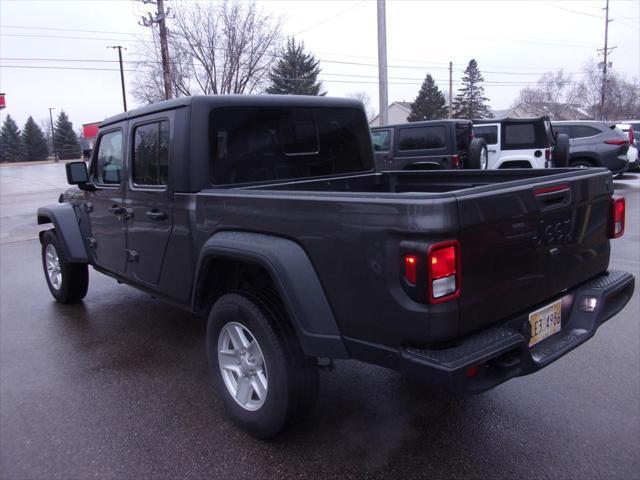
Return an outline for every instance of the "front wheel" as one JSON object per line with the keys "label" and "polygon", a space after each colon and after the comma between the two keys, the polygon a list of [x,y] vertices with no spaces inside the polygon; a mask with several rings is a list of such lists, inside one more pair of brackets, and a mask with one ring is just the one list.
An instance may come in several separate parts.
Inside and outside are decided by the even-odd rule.
{"label": "front wheel", "polygon": [[42,237],[42,260],[43,268],[48,287],[51,293],[56,300],[61,303],[73,303],[81,300],[86,296],[89,281],[87,264],[68,262],[61,244],[54,230],[49,230],[44,233]]}
{"label": "front wheel", "polygon": [[318,374],[313,359],[304,355],[293,330],[276,300],[244,292],[223,295],[214,305],[209,316],[207,328],[207,351],[210,371],[217,391],[234,422],[257,437],[268,438],[277,435],[288,423],[308,413],[315,404],[318,387]]}

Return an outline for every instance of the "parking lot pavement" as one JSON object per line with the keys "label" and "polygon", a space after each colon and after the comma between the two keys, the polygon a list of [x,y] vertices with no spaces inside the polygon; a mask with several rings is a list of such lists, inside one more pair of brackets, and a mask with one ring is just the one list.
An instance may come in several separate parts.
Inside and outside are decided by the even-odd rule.
{"label": "parking lot pavement", "polygon": [[[148,478],[357,478],[361,477],[414,478],[638,478],[640,463],[639,296],[637,291],[625,311],[603,326],[592,340],[535,375],[513,380],[485,394],[464,398],[432,395],[408,384],[398,373],[355,362],[338,362],[335,372],[321,372],[321,395],[313,418],[271,442],[258,441],[237,430],[227,419],[209,384],[205,354],[203,319],[185,313],[92,271],[89,293],[82,305],[58,306],[49,295],[41,270],[34,214],[37,205],[55,201],[65,181],[61,164],[41,167],[0,167],[1,210],[0,275],[0,479]],[[613,243],[611,267],[629,271],[640,279],[640,181],[635,174],[616,182],[616,190],[627,197],[627,232]]]}

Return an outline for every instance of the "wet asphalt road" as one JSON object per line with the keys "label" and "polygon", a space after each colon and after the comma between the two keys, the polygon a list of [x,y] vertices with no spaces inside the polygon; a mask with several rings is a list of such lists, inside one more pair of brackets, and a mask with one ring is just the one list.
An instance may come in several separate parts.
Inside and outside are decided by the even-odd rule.
{"label": "wet asphalt road", "polygon": [[[236,429],[226,418],[208,380],[204,341],[205,320],[188,314],[92,271],[89,294],[80,306],[59,306],[49,295],[41,270],[34,214],[37,205],[55,202],[64,185],[62,165],[0,168],[0,479],[166,478],[353,478],[370,477],[407,478],[594,478],[631,479],[640,477],[640,304],[638,291],[624,311],[601,328],[594,339],[535,375],[514,380],[482,395],[465,398],[434,396],[410,386],[397,373],[355,362],[338,362],[335,372],[322,372],[319,404],[313,418],[272,442],[257,441]],[[640,178],[632,174],[615,185],[627,198],[627,233],[613,243],[612,268],[625,269],[640,278]]]}

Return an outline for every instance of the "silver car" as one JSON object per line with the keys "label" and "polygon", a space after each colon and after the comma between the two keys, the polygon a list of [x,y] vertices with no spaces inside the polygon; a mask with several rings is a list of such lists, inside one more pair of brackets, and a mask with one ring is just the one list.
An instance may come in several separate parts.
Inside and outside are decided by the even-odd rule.
{"label": "silver car", "polygon": [[570,137],[570,154],[569,167],[606,167],[614,174],[622,174],[628,170],[629,166],[627,155],[629,147],[629,138],[617,128],[615,123],[610,123],[598,121],[557,121],[551,123],[555,134],[565,133]]}

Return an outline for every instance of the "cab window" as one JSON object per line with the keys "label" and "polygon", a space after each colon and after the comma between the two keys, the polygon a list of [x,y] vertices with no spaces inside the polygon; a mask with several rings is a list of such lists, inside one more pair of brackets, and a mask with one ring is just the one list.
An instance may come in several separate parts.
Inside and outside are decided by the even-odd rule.
{"label": "cab window", "polygon": [[377,130],[371,132],[372,139],[374,151],[390,151],[391,130]]}
{"label": "cab window", "polygon": [[168,176],[169,138],[169,124],[167,120],[142,125],[135,128],[134,135],[133,168],[133,180],[135,185],[154,186],[162,186],[167,184]]}
{"label": "cab window", "polygon": [[96,179],[96,183],[104,185],[119,185],[121,181],[121,173],[123,161],[123,135],[121,130],[110,132],[104,134],[100,137],[96,159],[96,166],[94,172]]}

